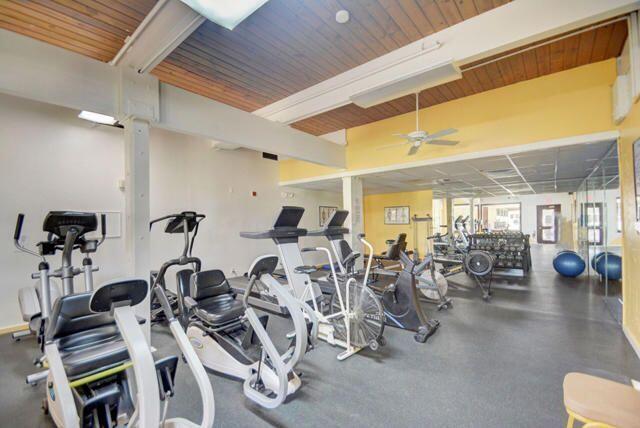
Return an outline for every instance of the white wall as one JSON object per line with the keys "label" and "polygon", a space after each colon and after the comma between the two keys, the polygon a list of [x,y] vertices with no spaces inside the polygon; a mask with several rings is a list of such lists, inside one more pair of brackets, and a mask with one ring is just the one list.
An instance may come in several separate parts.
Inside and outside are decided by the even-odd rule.
{"label": "white wall", "polygon": [[[29,278],[30,273],[37,270],[38,259],[19,252],[14,248],[12,239],[17,215],[20,211],[26,215],[23,233],[25,243],[29,248],[46,237],[41,228],[44,217],[48,211],[69,209],[90,211],[109,210],[124,211],[124,198],[116,183],[123,177],[124,160],[122,130],[106,126],[94,127],[88,122],[77,119],[73,111],[0,95],[0,193],[3,202],[0,206],[0,263],[2,295],[0,302],[0,327],[21,322],[17,299],[18,288],[35,282]],[[125,248],[123,239],[108,239],[93,258],[100,270],[94,277],[99,281],[125,275]],[[59,267],[60,256],[49,259],[52,267]],[[76,285],[77,290],[83,288],[81,279]],[[76,266],[82,259],[76,255]]]}
{"label": "white wall", "polygon": [[[117,187],[124,174],[123,133],[121,129],[95,125],[76,118],[77,112],[0,94],[0,192],[3,202],[0,208],[0,263],[3,298],[0,302],[0,327],[21,323],[17,299],[18,288],[33,283],[29,276],[36,268],[39,259],[20,253],[14,249],[12,239],[17,212],[26,213],[24,236],[29,247],[44,238],[41,228],[44,215],[51,210],[68,209],[92,211],[124,211],[124,193]],[[304,206],[307,210],[303,222],[303,227],[318,228],[318,205],[341,206],[341,194],[292,189],[285,192],[279,188],[277,162],[263,159],[259,153],[247,150],[227,151],[212,150],[209,141],[153,128],[151,135],[151,216],[155,217],[184,210],[194,210],[207,214],[196,242],[194,254],[202,258],[204,268],[221,268],[228,274],[245,272],[256,255],[267,253],[278,254],[272,241],[254,241],[238,237],[240,231],[266,229],[270,227],[280,206],[284,204]],[[95,263],[101,267],[96,275],[96,283],[125,275],[125,229],[122,237],[107,240],[94,257]],[[164,260],[179,255],[182,247],[182,236],[163,234],[159,223],[152,233],[152,263],[157,269]],[[324,244],[320,238],[303,238],[302,246]],[[60,255],[49,259],[52,267],[58,267]],[[321,262],[317,257],[304,260],[310,263]],[[76,289],[82,289],[83,283],[79,278]],[[174,274],[170,273],[167,278],[173,283]],[[74,263],[80,264],[79,256]]]}

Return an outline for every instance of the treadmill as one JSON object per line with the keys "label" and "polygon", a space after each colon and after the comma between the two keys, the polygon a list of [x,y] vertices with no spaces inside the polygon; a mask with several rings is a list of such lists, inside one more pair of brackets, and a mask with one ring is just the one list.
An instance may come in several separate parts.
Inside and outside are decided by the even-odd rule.
{"label": "treadmill", "polygon": [[[300,299],[304,298],[307,303],[312,304],[312,299],[321,300],[322,292],[316,281],[311,283],[311,293],[307,292],[307,275],[295,272],[296,268],[304,265],[299,244],[299,238],[308,234],[307,230],[299,227],[300,221],[304,213],[304,207],[284,206],[277,216],[272,228],[266,231],[248,232],[240,232],[241,237],[249,239],[272,239],[278,248],[280,262],[284,269],[287,282],[294,297]],[[234,281],[231,286],[239,293],[244,293],[245,287],[239,286],[238,282]]]}

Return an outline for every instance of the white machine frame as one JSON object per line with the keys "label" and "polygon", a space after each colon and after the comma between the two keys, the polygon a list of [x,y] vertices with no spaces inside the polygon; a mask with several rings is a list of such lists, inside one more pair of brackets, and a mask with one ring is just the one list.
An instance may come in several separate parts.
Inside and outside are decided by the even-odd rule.
{"label": "white machine frame", "polygon": [[[129,352],[131,366],[128,370],[135,380],[135,410],[127,423],[127,427],[200,428],[212,428],[215,416],[215,403],[212,387],[206,372],[177,319],[171,317],[169,325],[176,342],[196,380],[202,398],[203,414],[201,424],[196,424],[184,418],[173,418],[165,420],[167,400],[161,416],[158,380],[151,348],[146,339],[132,307],[127,304],[113,308],[115,321]],[[57,426],[67,428],[78,428],[80,424],[78,411],[76,407],[71,386],[65,372],[60,354],[55,343],[46,343],[45,353],[49,368],[47,383],[53,388],[53,396],[48,390],[47,395],[48,410]]]}
{"label": "white machine frame", "polygon": [[[263,354],[259,360],[251,364],[243,364],[231,355],[209,334],[196,325],[190,325],[187,329],[187,336],[197,355],[204,366],[214,371],[244,380],[243,390],[247,397],[258,404],[266,408],[274,408],[283,403],[287,396],[293,394],[300,388],[302,383],[294,368],[306,351],[308,343],[308,336],[305,319],[301,305],[288,291],[285,287],[269,274],[262,274],[261,278],[251,278],[254,282],[259,280],[265,286],[270,294],[276,297],[281,306],[286,307],[294,323],[295,347],[281,355],[276,348],[253,307],[246,305],[245,315],[263,347]],[[253,387],[259,376],[266,388],[274,392],[275,396],[270,398],[262,394]],[[277,256],[267,255],[258,257],[253,263],[249,271],[253,270],[254,265],[264,258]],[[250,279],[250,284],[244,294],[247,299],[253,285]],[[263,362],[267,355],[273,367]]]}

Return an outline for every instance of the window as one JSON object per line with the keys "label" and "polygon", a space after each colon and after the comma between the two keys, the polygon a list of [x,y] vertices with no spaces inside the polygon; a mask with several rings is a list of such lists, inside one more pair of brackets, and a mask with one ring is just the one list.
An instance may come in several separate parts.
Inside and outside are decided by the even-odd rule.
{"label": "window", "polygon": [[455,204],[453,208],[453,217],[454,219],[458,217],[458,216],[462,216],[464,218],[468,216],[470,216],[471,213],[469,204]]}
{"label": "window", "polygon": [[589,202],[587,203],[583,203],[581,207],[581,225],[587,228],[587,236],[588,242],[592,245],[603,245],[603,204],[600,202]]}
{"label": "window", "polygon": [[510,230],[517,231],[521,231],[521,207],[520,203],[509,203],[507,204],[496,204],[482,205],[481,209],[482,215],[482,227],[491,231],[505,231]]}

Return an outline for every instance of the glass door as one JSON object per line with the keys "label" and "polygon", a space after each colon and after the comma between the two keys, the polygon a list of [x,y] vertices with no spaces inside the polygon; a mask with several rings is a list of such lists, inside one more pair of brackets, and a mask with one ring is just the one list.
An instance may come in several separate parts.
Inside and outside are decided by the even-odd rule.
{"label": "glass door", "polygon": [[561,210],[561,205],[557,204],[555,205],[541,205],[537,206],[537,242],[543,244],[554,244],[558,242],[559,236],[559,221]]}

